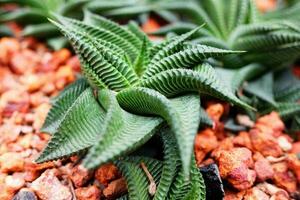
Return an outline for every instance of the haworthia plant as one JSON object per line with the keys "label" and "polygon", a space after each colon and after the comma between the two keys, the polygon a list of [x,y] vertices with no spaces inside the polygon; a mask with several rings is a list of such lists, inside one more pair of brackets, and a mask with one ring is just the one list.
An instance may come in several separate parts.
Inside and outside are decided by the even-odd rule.
{"label": "haworthia plant", "polygon": [[[180,199],[205,199],[203,180],[195,166],[193,151],[194,138],[200,123],[211,125],[211,121],[204,113],[200,106],[200,99],[204,96],[214,97],[246,109],[253,109],[238,98],[233,90],[221,81],[217,71],[206,62],[212,58],[216,60],[225,55],[242,53],[238,51],[225,50],[204,45],[192,45],[187,43],[188,39],[198,32],[199,27],[183,35],[169,38],[159,44],[154,45],[143,32],[139,30],[135,24],[131,23],[127,26],[121,26],[104,18],[85,12],[84,22],[56,15],[55,20],[51,20],[69,40],[81,61],[84,78],[79,80],[64,90],[54,101],[42,130],[51,133],[52,137],[48,144],[37,160],[38,163],[65,157],[81,152],[87,152],[83,161],[84,166],[88,168],[95,168],[107,162],[115,161],[128,179],[129,187],[133,184],[133,189],[129,188],[129,199],[150,199],[149,195],[142,188],[134,188],[135,184],[145,185],[147,179],[138,177],[143,173],[140,169],[132,170],[138,168],[137,159],[126,160],[124,157],[144,144],[156,133],[162,134],[165,151],[165,158],[163,163],[146,159],[142,161],[149,165],[149,171],[161,165],[160,180],[154,199],[172,199],[176,197]],[[132,182],[131,178],[140,178],[139,182]],[[172,145],[170,139],[164,139],[168,133],[172,139]],[[161,128],[166,126],[168,130],[166,134]]]}
{"label": "haworthia plant", "polygon": [[[284,119],[288,119],[289,114],[297,111],[299,95],[298,83],[291,84],[287,89],[279,91],[273,88],[279,80],[272,78],[276,74],[283,68],[290,68],[293,63],[300,57],[300,26],[299,22],[300,14],[299,10],[300,6],[299,2],[291,4],[292,6],[283,8],[266,14],[258,13],[253,0],[242,0],[238,1],[234,0],[223,1],[209,0],[161,1],[154,1],[151,5],[137,0],[133,6],[121,5],[116,8],[110,8],[105,11],[109,15],[125,15],[129,12],[138,14],[153,11],[166,11],[185,16],[163,27],[157,31],[152,33],[158,35],[166,35],[171,33],[180,34],[185,33],[204,23],[206,25],[191,37],[192,42],[191,45],[195,44],[208,45],[218,48],[234,50],[244,50],[247,52],[240,54],[226,55],[217,62],[211,58],[206,61],[215,67],[218,74],[222,76],[222,82],[230,88],[233,93],[239,93],[243,99],[249,99],[248,103],[257,108],[262,114],[274,109],[278,111]],[[149,70],[150,76],[160,72],[153,70]],[[294,79],[291,73],[287,79]],[[142,4],[145,9],[138,9]],[[159,90],[162,91],[164,87],[160,86]],[[147,81],[147,85],[152,84]],[[252,112],[252,116],[257,115]],[[258,99],[253,101],[250,99]]]}
{"label": "haworthia plant", "polygon": [[[273,68],[283,64],[289,63],[300,57],[300,49],[299,24],[297,20],[300,18],[299,3],[287,8],[266,14],[261,14],[257,11],[254,0],[228,0],[224,1],[212,0],[181,0],[149,1],[134,0],[136,1],[127,0],[122,4],[118,4],[119,0],[111,0],[98,3],[94,3],[94,11],[106,11],[103,13],[110,16],[114,16],[147,13],[151,11],[158,12],[168,12],[180,16],[184,16],[168,24],[152,34],[162,35],[166,35],[172,32],[179,34],[187,32],[204,23],[206,24],[203,29],[193,36],[194,43],[204,44],[220,48],[240,50],[246,50],[248,53],[237,55],[230,55],[225,57],[223,65],[227,68],[235,68],[242,67],[253,62],[258,62]],[[109,4],[118,5],[109,7]]]}
{"label": "haworthia plant", "polygon": [[[242,0],[238,1],[234,0],[222,1],[211,0],[159,1],[152,1],[149,3],[137,0],[133,2],[129,0],[115,7],[106,7],[105,14],[112,16],[122,16],[128,14],[136,14],[147,13],[150,11],[165,11],[185,17],[174,21],[151,34],[166,35],[171,33],[180,34],[185,33],[204,23],[204,27],[191,36],[192,44],[202,44],[224,49],[244,50],[247,52],[240,54],[226,55],[217,62],[212,59],[206,60],[217,69],[218,74],[222,77],[223,83],[227,85],[234,93],[238,92],[243,99],[249,99],[248,103],[257,108],[262,114],[274,109],[282,113],[288,113],[292,112],[287,105],[283,106],[276,105],[280,102],[286,102],[293,103],[294,107],[299,99],[298,84],[292,84],[285,90],[278,91],[272,87],[277,81],[285,82],[271,78],[282,68],[290,68],[295,60],[300,58],[300,24],[298,23],[300,16],[299,7],[299,2],[290,3],[277,10],[264,14],[258,12],[253,0]],[[95,9],[101,10],[109,3],[116,2],[119,0],[113,0],[95,4]],[[155,74],[159,72],[150,69],[148,73]],[[286,79],[294,79],[291,73]],[[257,115],[252,112],[251,116]],[[164,88],[160,86],[160,91]]]}

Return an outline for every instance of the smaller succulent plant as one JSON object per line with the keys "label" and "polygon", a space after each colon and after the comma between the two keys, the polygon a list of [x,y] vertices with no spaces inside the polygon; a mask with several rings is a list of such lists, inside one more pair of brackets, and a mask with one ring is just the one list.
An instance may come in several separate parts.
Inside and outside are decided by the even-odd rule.
{"label": "smaller succulent plant", "polygon": [[116,19],[120,19],[138,17],[142,21],[148,18],[148,13],[153,12],[167,22],[174,22],[179,20],[178,16],[169,11],[160,9],[157,5],[162,2],[166,2],[175,3],[177,0],[163,0],[165,1],[157,0],[104,0],[100,1],[92,1],[87,5],[87,9],[94,13],[101,14],[101,15]]}
{"label": "smaller succulent plant", "polygon": [[300,2],[295,0],[296,1],[283,1],[276,3],[278,4],[276,9],[268,12],[264,15],[261,17],[265,20],[273,20],[275,19],[280,20],[284,19],[293,20],[299,20],[300,16]]}
{"label": "smaller succulent plant", "polygon": [[91,0],[42,0],[44,1],[36,0],[0,0],[0,5],[9,4],[15,4],[19,7],[12,11],[7,11],[3,10],[0,14],[0,21],[1,23],[9,21],[17,22],[25,26],[24,30],[22,32],[22,36],[33,36],[37,38],[43,39],[47,39],[48,44],[55,49],[59,49],[67,44],[67,42],[61,35],[57,28],[50,23],[47,18],[52,16],[51,12],[52,13],[56,13],[61,15],[70,17],[78,19],[81,19],[83,15],[83,7]]}
{"label": "smaller succulent plant", "polygon": [[290,133],[292,133],[300,131],[300,106],[299,102],[300,98],[300,80],[295,76],[290,68],[286,69],[282,69],[278,71],[268,73],[260,77],[253,80],[246,85],[244,89],[246,97],[250,99],[247,101],[256,107],[260,110],[262,114],[265,114],[275,110],[280,114],[281,118],[285,121],[286,127]]}
{"label": "smaller succulent plant", "polygon": [[[200,106],[200,97],[214,97],[247,109],[253,109],[237,98],[230,88],[221,82],[216,71],[207,63],[208,59],[241,52],[220,49],[203,45],[186,43],[199,29],[199,27],[183,35],[170,38],[155,46],[133,21],[126,26],[121,26],[102,17],[86,12],[83,22],[68,18],[56,16],[56,21],[52,21],[70,41],[81,61],[84,78],[80,79],[68,87],[56,98],[44,124],[42,131],[51,133],[52,137],[47,146],[37,160],[38,163],[70,156],[79,152],[87,151],[82,164],[88,168],[94,168],[109,161],[124,162],[128,164],[119,167],[126,171],[128,167],[135,169],[133,163],[121,158],[140,147],[154,135],[163,132],[164,126],[175,139],[176,143],[180,166],[179,185],[190,183],[182,180],[195,180],[195,169],[191,171],[195,161],[193,157],[193,148],[194,138],[200,123],[210,123]],[[168,188],[174,179],[170,178],[168,184],[165,194],[173,193]],[[172,173],[172,178],[178,171],[168,170],[164,173]],[[139,176],[130,172],[127,176]],[[140,193],[129,189],[129,193]],[[130,198],[139,200],[145,198]],[[174,190],[176,194],[181,191]]]}

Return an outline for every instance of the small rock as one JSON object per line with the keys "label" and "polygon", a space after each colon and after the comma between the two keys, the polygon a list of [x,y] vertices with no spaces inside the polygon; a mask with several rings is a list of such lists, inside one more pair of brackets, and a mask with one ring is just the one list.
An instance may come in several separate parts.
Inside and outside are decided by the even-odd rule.
{"label": "small rock", "polygon": [[292,150],[291,152],[295,154],[299,154],[300,152],[300,141],[293,143]]}
{"label": "small rock", "polygon": [[248,190],[247,191],[245,195],[243,200],[269,200],[269,196],[264,192],[258,188],[256,187],[254,187]]}
{"label": "small rock", "polygon": [[[289,197],[288,193],[284,190],[275,186],[275,185],[270,184],[265,182],[265,183],[258,184],[256,187],[257,187],[261,190],[265,192],[266,194],[270,195],[272,200],[285,200],[289,199]],[[275,198],[276,196],[279,197],[279,196],[282,198]]]}
{"label": "small rock", "polygon": [[206,112],[211,119],[216,122],[217,121],[219,121],[224,112],[224,106],[220,103],[215,103],[208,105],[208,107],[206,108]]}
{"label": "small rock", "polygon": [[81,187],[87,183],[92,177],[93,176],[93,172],[86,169],[81,165],[78,165],[73,168],[72,169],[70,177],[76,188],[77,187]]}
{"label": "small rock", "polygon": [[286,151],[290,151],[292,149],[292,145],[285,136],[281,136],[277,138],[277,141],[282,150],[288,152]]}
{"label": "small rock", "polygon": [[107,186],[109,182],[118,178],[121,176],[116,166],[112,164],[105,164],[98,168],[95,173],[95,177],[99,182],[105,186]]}
{"label": "small rock", "polygon": [[280,118],[279,114],[275,112],[271,112],[270,114],[263,116],[257,119],[256,125],[264,125],[265,127],[269,127],[275,132],[282,132],[285,128],[285,126],[283,122]]}
{"label": "small rock", "polygon": [[253,149],[250,137],[248,132],[242,131],[235,137],[234,136],[233,142],[235,147],[245,147],[251,150],[252,149]]}
{"label": "small rock", "polygon": [[20,191],[14,196],[12,200],[37,200],[37,197],[36,196],[32,191],[28,190],[22,190]]}
{"label": "small rock", "polygon": [[251,128],[253,127],[255,123],[252,121],[248,115],[244,115],[238,114],[236,118],[238,123],[241,125]]}
{"label": "small rock", "polygon": [[242,165],[238,167],[233,169],[228,175],[227,177],[227,181],[236,189],[241,191],[252,187],[254,183],[256,178],[256,174],[254,170],[248,169],[246,165]]}
{"label": "small rock", "polygon": [[254,169],[257,175],[258,180],[262,182],[266,181],[265,180],[273,178],[274,174],[274,172],[273,170],[270,162],[260,154],[258,153],[254,155],[256,161],[255,161],[254,165]]}
{"label": "small rock", "polygon": [[219,157],[218,159],[220,174],[223,179],[227,179],[228,182],[235,188],[239,190],[244,190],[250,188],[253,184],[255,180],[256,176],[256,172],[248,168],[253,166],[252,154],[250,150],[242,147],[243,148],[234,148],[230,150],[224,151],[221,152]]}
{"label": "small rock", "polygon": [[218,147],[212,151],[211,156],[212,157],[217,160],[220,156],[220,155],[223,151],[232,150],[230,149],[234,148],[233,142],[232,138],[226,138],[220,142],[219,143]]}
{"label": "small rock", "polygon": [[24,161],[20,154],[19,153],[11,152],[7,152],[9,153],[4,153],[4,154],[0,156],[0,161],[1,171],[6,173],[7,172],[13,172],[22,171],[24,168]]}
{"label": "small rock", "polygon": [[15,193],[4,186],[0,186],[0,192],[1,190],[0,195],[0,199],[3,200],[11,200],[13,198],[14,194]]}
{"label": "small rock", "polygon": [[243,198],[245,194],[246,191],[245,190],[243,191],[238,191],[240,192],[226,190],[225,193],[225,195],[224,200],[243,200]]}
{"label": "small rock", "polygon": [[291,193],[295,192],[297,189],[297,180],[295,176],[288,168],[288,163],[286,162],[280,162],[272,165],[274,172],[274,179],[273,177],[274,182],[277,186],[282,188]]}
{"label": "small rock", "polygon": [[25,181],[24,178],[15,176],[13,176],[10,175],[5,178],[5,183],[6,187],[13,191],[16,191],[23,187],[25,185]]}
{"label": "small rock", "polygon": [[216,148],[218,145],[217,137],[215,135],[212,129],[209,128],[202,131],[198,134],[196,135],[195,142],[195,146],[194,146],[197,163],[199,165],[203,160],[209,152]]}
{"label": "small rock", "polygon": [[283,152],[277,141],[275,137],[271,135],[272,134],[267,132],[256,128],[253,129],[249,131],[252,144],[254,150],[259,152],[264,156],[268,156],[279,157],[284,154],[283,153]]}
{"label": "small rock", "polygon": [[297,179],[298,183],[300,183],[300,159],[297,158],[297,155],[293,154],[289,154],[287,160],[289,169],[293,171]]}
{"label": "small rock", "polygon": [[223,184],[220,176],[218,168],[216,164],[209,164],[211,165],[204,166],[200,168],[200,172],[201,172],[205,182],[206,188],[206,199],[222,200],[225,195],[224,192]]}
{"label": "small rock", "polygon": [[40,177],[33,182],[32,183],[31,188],[37,195],[41,200],[72,200],[72,194],[67,186],[63,185],[55,175],[55,171],[53,170],[46,170]]}
{"label": "small rock", "polygon": [[99,200],[101,195],[101,192],[99,188],[94,185],[92,186],[80,188],[77,188],[75,191],[75,195],[76,193],[77,200]]}
{"label": "small rock", "polygon": [[108,185],[103,191],[103,193],[105,197],[110,199],[122,196],[124,194],[127,192],[127,184],[125,179],[124,178],[120,178],[120,179],[115,180],[108,184]]}

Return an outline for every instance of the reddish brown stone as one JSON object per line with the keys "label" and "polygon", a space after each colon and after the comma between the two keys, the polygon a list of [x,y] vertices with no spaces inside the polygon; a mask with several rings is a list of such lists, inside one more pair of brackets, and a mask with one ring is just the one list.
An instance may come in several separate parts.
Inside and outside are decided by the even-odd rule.
{"label": "reddish brown stone", "polygon": [[21,176],[15,175],[17,176],[13,175],[10,175],[5,178],[5,184],[8,189],[15,192],[16,191],[23,187],[25,185],[25,181],[23,177]]}
{"label": "reddish brown stone", "polygon": [[21,157],[19,153],[9,152],[8,153],[4,153],[4,154],[0,156],[0,160],[1,170],[3,172],[13,172],[22,171],[24,168],[24,161],[22,157]]}
{"label": "reddish brown stone", "polygon": [[274,177],[273,179],[275,183],[277,186],[282,188],[291,193],[296,191],[297,189],[297,182],[296,178],[292,172],[288,170],[288,163],[286,162],[280,162],[272,165],[274,172]]}
{"label": "reddish brown stone", "polygon": [[251,150],[253,148],[252,145],[249,134],[248,132],[243,131],[239,133],[238,136],[234,137],[233,141],[234,145],[234,146],[239,147],[245,147]]}
{"label": "reddish brown stone", "polygon": [[103,191],[103,193],[105,197],[110,199],[122,196],[124,194],[127,192],[127,186],[126,182],[124,178],[120,178],[120,179],[115,180],[108,184],[108,185]]}
{"label": "reddish brown stone", "polygon": [[67,62],[66,65],[71,66],[74,71],[79,72],[80,72],[80,62],[77,56],[75,56],[71,57]]}
{"label": "reddish brown stone", "polygon": [[222,104],[220,103],[216,103],[214,104],[209,104],[207,108],[206,107],[206,112],[211,119],[216,122],[219,121],[222,116],[224,112],[224,108]]}
{"label": "reddish brown stone", "polygon": [[81,165],[77,165],[71,170],[71,174],[70,177],[76,188],[77,187],[81,187],[85,185],[92,177],[93,176],[93,172],[86,169]]}
{"label": "reddish brown stone", "polygon": [[72,194],[69,189],[69,188],[63,185],[55,175],[55,171],[53,170],[46,170],[40,177],[33,182],[32,183],[31,187],[37,195],[41,200],[48,200],[52,199],[59,200],[72,200]]}
{"label": "reddish brown stone", "polygon": [[219,157],[222,151],[223,153],[224,149],[225,151],[230,150],[234,147],[233,143],[232,138],[226,138],[220,142],[219,143],[218,147],[213,150],[211,154],[212,157],[217,160]]}
{"label": "reddish brown stone", "polygon": [[98,168],[95,172],[95,178],[102,184],[106,186],[108,185],[108,183],[120,177],[120,172],[119,174],[118,170],[116,166],[112,164],[105,164]]}
{"label": "reddish brown stone", "polygon": [[271,196],[271,200],[288,200],[289,198],[289,197],[288,193],[284,190],[280,188],[279,188],[274,185],[264,182],[265,183],[258,184],[256,187],[270,196]]}
{"label": "reddish brown stone", "polygon": [[14,53],[11,59],[11,69],[12,69],[14,73],[22,75],[28,72],[33,72],[39,65],[39,56],[33,51],[28,49],[18,52]]}
{"label": "reddish brown stone", "polygon": [[244,191],[240,191],[238,192],[226,190],[225,193],[225,195],[224,200],[243,200],[244,196],[246,192],[244,189]]}
{"label": "reddish brown stone", "polygon": [[288,165],[288,167],[295,175],[299,184],[300,184],[300,161],[295,154],[289,154],[287,159]]}
{"label": "reddish brown stone", "polygon": [[254,183],[256,178],[256,174],[254,170],[249,169],[245,164],[241,164],[241,165],[235,168],[231,171],[229,173],[227,177],[227,181],[236,189],[241,191],[252,187]]}
{"label": "reddish brown stone", "polygon": [[10,60],[12,55],[20,50],[20,45],[17,39],[11,38],[1,38],[0,43],[0,50],[1,48],[0,55],[0,63],[7,65],[8,64]]}
{"label": "reddish brown stone", "polygon": [[299,154],[300,152],[300,141],[293,143],[291,152],[295,154]]}
{"label": "reddish brown stone", "polygon": [[227,179],[228,182],[235,188],[239,190],[244,190],[250,188],[253,184],[255,180],[256,176],[256,172],[248,168],[253,166],[252,154],[250,150],[246,148],[233,148],[233,149],[226,151],[225,150],[221,152],[219,157],[218,159],[220,174],[223,179]]}
{"label": "reddish brown stone", "polygon": [[258,181],[264,182],[266,180],[273,178],[274,174],[274,172],[272,168],[271,163],[261,155],[258,153],[254,155],[255,159],[254,167],[255,173],[256,171]]}
{"label": "reddish brown stone", "polygon": [[29,107],[29,103],[25,101],[21,102],[8,102],[8,103],[4,108],[2,112],[3,117],[9,117],[7,118],[11,117],[14,112],[17,112],[24,113],[28,112]]}
{"label": "reddish brown stone", "polygon": [[279,156],[283,155],[283,151],[282,150],[278,144],[277,140],[271,135],[265,132],[261,132],[261,131],[255,128],[255,129],[250,130],[250,136],[252,143],[252,145],[254,150],[260,152],[262,155],[267,156],[279,157]]}
{"label": "reddish brown stone", "polygon": [[285,126],[283,122],[280,118],[279,114],[275,112],[271,112],[270,114],[263,116],[257,119],[256,126],[259,125],[263,125],[263,126],[271,128],[275,133],[281,133],[285,128]]}
{"label": "reddish brown stone", "polygon": [[100,199],[101,195],[101,192],[99,188],[94,185],[92,186],[80,188],[77,188],[75,191],[75,192],[77,199],[78,200],[100,200],[101,198]]}
{"label": "reddish brown stone", "polygon": [[197,162],[198,166],[203,160],[209,152],[210,152],[218,146],[218,143],[217,138],[212,130],[208,128],[200,132],[196,135],[195,142],[195,146],[194,148]]}
{"label": "reddish brown stone", "polygon": [[254,187],[246,191],[246,193],[243,200],[269,200],[269,196],[264,192],[258,188],[256,187]]}

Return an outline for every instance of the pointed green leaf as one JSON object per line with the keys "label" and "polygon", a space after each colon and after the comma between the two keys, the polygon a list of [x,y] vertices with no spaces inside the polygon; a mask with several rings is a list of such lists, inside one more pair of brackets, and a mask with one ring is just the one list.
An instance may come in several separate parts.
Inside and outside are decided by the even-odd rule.
{"label": "pointed green leaf", "polygon": [[61,121],[59,126],[57,130],[53,135],[51,139],[41,154],[36,161],[36,162],[40,163],[73,155],[74,154],[86,149],[93,145],[96,138],[101,134],[100,130],[104,120],[104,111],[98,104],[94,97],[93,92],[89,87],[80,94],[80,95],[73,103],[64,117]]}
{"label": "pointed green leaf", "polygon": [[191,176],[191,180],[187,181],[184,176],[182,171],[179,172],[176,178],[173,182],[169,192],[168,197],[169,200],[178,199],[191,200],[189,199],[205,200],[206,198],[206,193],[204,180],[201,174],[196,165],[194,157],[193,158],[190,170]]}
{"label": "pointed green leaf", "polygon": [[62,24],[62,28],[64,29],[60,30],[65,34],[63,30],[67,28],[70,29],[68,32],[72,31],[73,32],[80,32],[84,34],[85,36],[90,38],[94,40],[103,40],[114,45],[115,46],[119,46],[123,51],[127,53],[131,60],[134,60],[135,58],[138,54],[138,49],[130,42],[121,36],[112,31],[102,27],[98,27],[91,25],[85,23],[80,21],[56,15],[55,14],[55,18]]}
{"label": "pointed green leaf", "polygon": [[230,54],[237,53],[239,52],[233,51],[220,49],[203,45],[194,45],[196,46],[192,46],[184,48],[183,50],[163,58],[159,61],[153,63],[148,66],[148,68],[143,77],[145,79],[153,76],[160,72],[162,72],[169,69],[184,68],[191,68],[205,60],[211,57],[214,58],[225,55]]}
{"label": "pointed green leaf", "polygon": [[136,59],[134,63],[134,67],[135,71],[138,76],[141,76],[145,70],[146,70],[148,65],[150,61],[149,56],[149,48],[148,43],[145,38],[139,55]]}
{"label": "pointed green leaf", "polygon": [[60,24],[53,22],[56,26],[58,26],[62,32],[67,36],[79,57],[82,65],[83,72],[92,85],[101,88],[107,88],[115,90],[120,90],[129,86],[137,81],[137,77],[134,71],[123,58],[118,57],[114,52],[105,45],[106,43],[100,43],[99,40],[94,39],[83,33],[78,32],[73,29],[68,30],[68,28]]}
{"label": "pointed green leaf", "polygon": [[[168,41],[168,40],[165,42],[159,45],[159,49],[156,53],[152,55],[151,62],[148,64],[150,65],[149,68],[151,68],[151,66],[158,62],[162,59],[179,51],[184,50],[185,46],[183,45],[183,41],[184,42],[190,38],[195,34],[199,31],[198,30],[203,26],[201,26],[192,30],[187,33],[173,38]],[[145,76],[147,77],[147,71]],[[156,47],[155,47],[153,48],[158,48]]]}
{"label": "pointed green leaf", "polygon": [[129,31],[119,25],[118,24],[103,17],[102,16],[93,14],[87,10],[85,10],[84,17],[84,22],[88,24],[102,28],[107,30],[119,36],[132,44],[136,49],[140,49],[142,45],[142,40],[141,40],[135,35]]}
{"label": "pointed green leaf", "polygon": [[273,105],[276,105],[276,103],[274,99],[273,88],[273,75],[272,73],[268,73],[255,80],[248,83],[246,87],[244,88],[246,92],[247,92],[258,97],[259,98]]}
{"label": "pointed green leaf", "polygon": [[83,79],[79,79],[74,83],[64,89],[54,100],[54,102],[52,102],[52,106],[41,129],[42,132],[50,133],[52,134],[56,132],[61,123],[69,112],[70,112],[74,105],[74,104],[81,94],[88,86],[87,82]]}
{"label": "pointed green leaf", "polygon": [[248,105],[239,100],[231,90],[232,89],[225,86],[221,81],[214,69],[211,67],[204,66],[201,71],[195,71],[187,69],[175,69],[169,70],[159,73],[152,77],[140,83],[140,86],[150,88],[155,90],[168,97],[174,96],[181,93],[191,91],[199,92],[203,95],[209,95],[222,100],[229,102],[247,109],[253,109]]}
{"label": "pointed green leaf", "polygon": [[151,35],[165,35],[171,32],[173,32],[177,34],[183,34],[187,32],[192,30],[192,29],[196,28],[196,25],[191,23],[185,22],[177,22],[164,26],[157,30],[153,32],[150,32]]}
{"label": "pointed green leaf", "polygon": [[280,71],[279,70],[277,77],[275,77],[274,85],[274,89],[275,97],[276,101],[285,102],[295,102],[299,100],[300,100],[300,81],[293,73],[291,69],[285,69]]}
{"label": "pointed green leaf", "polygon": [[162,140],[164,145],[164,158],[162,170],[161,178],[157,187],[157,190],[153,199],[154,200],[165,200],[167,196],[172,183],[176,176],[179,168],[180,168],[180,157],[177,146],[176,139],[170,130],[166,130],[161,133]]}
{"label": "pointed green leaf", "polygon": [[231,88],[234,93],[237,92],[244,82],[254,78],[259,75],[263,72],[265,71],[265,69],[262,65],[254,63],[245,66],[239,69],[233,70],[235,69],[231,69],[217,68],[216,71],[222,79],[223,83],[227,85],[230,89]]}

